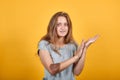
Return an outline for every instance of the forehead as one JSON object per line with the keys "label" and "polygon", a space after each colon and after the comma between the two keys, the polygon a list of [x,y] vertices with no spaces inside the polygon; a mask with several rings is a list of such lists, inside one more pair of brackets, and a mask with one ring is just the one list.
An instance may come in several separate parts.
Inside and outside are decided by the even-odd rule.
{"label": "forehead", "polygon": [[63,22],[67,23],[67,21],[66,17],[62,16],[59,16],[57,19],[58,24],[59,22]]}

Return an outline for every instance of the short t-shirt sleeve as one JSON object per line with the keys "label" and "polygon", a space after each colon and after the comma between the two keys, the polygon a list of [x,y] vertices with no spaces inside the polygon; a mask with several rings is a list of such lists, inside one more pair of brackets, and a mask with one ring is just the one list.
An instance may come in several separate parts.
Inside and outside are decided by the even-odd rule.
{"label": "short t-shirt sleeve", "polygon": [[73,47],[73,52],[76,52],[78,47],[78,44],[74,44]]}
{"label": "short t-shirt sleeve", "polygon": [[38,50],[49,50],[47,48],[48,42],[44,40],[41,40],[38,45]]}

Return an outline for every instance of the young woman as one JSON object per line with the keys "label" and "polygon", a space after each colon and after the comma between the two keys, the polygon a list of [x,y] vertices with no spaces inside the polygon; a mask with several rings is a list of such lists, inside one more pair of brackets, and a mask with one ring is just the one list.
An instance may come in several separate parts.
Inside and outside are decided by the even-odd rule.
{"label": "young woman", "polygon": [[75,80],[74,75],[79,75],[81,72],[83,68],[85,59],[86,51],[89,46],[94,42],[95,42],[98,37],[98,35],[94,37],[89,39],[90,40],[84,41],[84,40],[82,41],[80,46],[77,45],[73,38],[72,33],[72,23],[70,18],[68,14],[64,12],[56,12],[58,13],[54,14],[50,21],[48,26],[47,33],[45,36],[43,36],[38,45],[38,54],[45,69],[45,75],[43,80]]}

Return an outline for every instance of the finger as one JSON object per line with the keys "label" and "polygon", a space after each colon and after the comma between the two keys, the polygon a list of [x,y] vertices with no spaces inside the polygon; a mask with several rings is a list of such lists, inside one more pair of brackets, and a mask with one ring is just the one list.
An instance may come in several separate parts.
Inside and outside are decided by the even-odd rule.
{"label": "finger", "polygon": [[85,43],[85,40],[82,39],[82,41],[79,47],[78,46],[78,50],[79,50],[84,47]]}
{"label": "finger", "polygon": [[87,42],[90,43],[88,44],[93,43],[99,38],[99,35],[96,35]]}
{"label": "finger", "polygon": [[92,43],[96,41],[99,37],[99,35],[96,35],[93,39],[92,37],[90,42]]}
{"label": "finger", "polygon": [[95,37],[95,39],[97,39],[101,36],[97,34]]}
{"label": "finger", "polygon": [[81,44],[81,48],[83,48],[85,44],[85,40],[82,40]]}

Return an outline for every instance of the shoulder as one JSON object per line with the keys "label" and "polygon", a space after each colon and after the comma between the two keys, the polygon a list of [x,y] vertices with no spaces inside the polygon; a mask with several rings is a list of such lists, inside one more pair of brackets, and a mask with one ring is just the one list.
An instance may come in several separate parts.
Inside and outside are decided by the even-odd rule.
{"label": "shoulder", "polygon": [[48,46],[49,42],[45,40],[40,40],[42,41],[39,41],[38,45],[38,49],[47,49],[47,44]]}
{"label": "shoulder", "polygon": [[71,43],[69,44],[71,49],[76,50],[77,50],[78,46],[78,44],[76,43]]}
{"label": "shoulder", "polygon": [[45,40],[41,40],[40,42],[39,40],[39,45],[47,45],[49,42]]}

